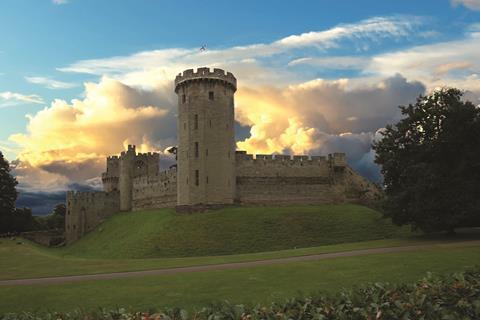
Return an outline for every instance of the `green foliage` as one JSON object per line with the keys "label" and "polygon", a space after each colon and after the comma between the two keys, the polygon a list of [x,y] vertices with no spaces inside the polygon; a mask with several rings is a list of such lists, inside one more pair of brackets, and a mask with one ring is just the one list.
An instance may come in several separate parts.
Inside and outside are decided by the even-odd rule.
{"label": "green foliage", "polygon": [[294,298],[281,303],[273,303],[269,305],[258,304],[254,306],[236,305],[226,302],[212,305],[193,312],[189,312],[178,308],[172,308],[161,311],[150,310],[143,312],[137,312],[121,308],[113,310],[102,309],[92,312],[87,312],[80,310],[69,313],[46,313],[38,314],[25,312],[17,314],[5,314],[0,319],[4,320],[17,319],[112,319],[136,319],[140,320],[169,319],[185,320],[189,319],[204,320],[219,319],[223,320],[288,319],[343,319],[347,320],[364,319],[466,319],[478,319],[480,315],[480,269],[474,269],[444,277],[430,275],[412,285],[393,285],[377,283],[352,290],[342,292],[334,296],[317,295],[309,298]]}
{"label": "green foliage", "polygon": [[65,222],[66,206],[63,202],[55,206],[51,214],[44,216],[39,216],[35,217],[37,225],[37,230],[49,230],[53,229],[64,230],[65,226]]}
{"label": "green foliage", "polygon": [[399,237],[411,234],[408,228],[398,228],[376,211],[362,206],[354,205],[324,205],[319,206],[285,207],[259,207],[253,208],[235,207],[198,214],[175,214],[172,210],[163,209],[115,215],[85,237],[66,248],[66,253],[77,256],[90,257],[129,258],[198,256],[248,253],[310,247],[331,244]]}
{"label": "green foliage", "polygon": [[0,150],[0,233],[11,231],[11,227],[13,216],[15,212],[15,204],[17,197],[17,192],[15,188],[18,182],[16,180],[10,173],[10,167],[8,161],[4,157]]}
{"label": "green foliage", "polygon": [[381,165],[387,198],[385,202],[385,212],[399,225],[410,224],[425,231],[442,230],[452,231],[456,227],[480,225],[480,110],[470,102],[462,101],[462,92],[456,89],[442,89],[428,96],[418,98],[416,104],[400,108],[405,117],[395,125],[388,125],[383,133],[383,139],[373,145],[377,154],[376,162]]}

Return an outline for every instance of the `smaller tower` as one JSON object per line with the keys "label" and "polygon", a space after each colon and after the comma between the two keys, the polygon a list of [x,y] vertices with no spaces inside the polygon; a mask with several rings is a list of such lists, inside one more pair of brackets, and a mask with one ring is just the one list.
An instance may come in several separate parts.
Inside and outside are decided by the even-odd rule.
{"label": "smaller tower", "polygon": [[132,207],[132,195],[133,181],[134,165],[136,154],[135,145],[128,145],[127,152],[123,151],[119,159],[119,179],[120,201],[120,211],[131,211]]}
{"label": "smaller tower", "polygon": [[106,158],[106,172],[102,173],[102,178],[103,188],[105,192],[119,191],[119,160],[118,156],[111,156]]}

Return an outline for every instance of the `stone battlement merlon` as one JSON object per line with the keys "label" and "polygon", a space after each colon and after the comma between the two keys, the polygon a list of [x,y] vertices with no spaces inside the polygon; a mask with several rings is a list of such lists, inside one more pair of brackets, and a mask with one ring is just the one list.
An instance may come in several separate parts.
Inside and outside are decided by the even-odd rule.
{"label": "stone battlement merlon", "polygon": [[242,160],[248,160],[256,162],[269,162],[276,163],[280,162],[297,163],[325,163],[329,161],[335,166],[341,167],[346,165],[345,153],[334,153],[327,156],[291,155],[275,154],[277,155],[257,154],[248,154],[244,151],[236,151],[236,158],[241,161]]}
{"label": "stone battlement merlon", "polygon": [[175,79],[175,92],[178,92],[178,88],[183,84],[191,81],[200,80],[215,80],[220,81],[232,86],[235,91],[237,87],[237,80],[231,72],[225,72],[223,69],[215,68],[211,72],[210,68],[205,67],[201,68],[198,68],[196,73],[193,69],[188,69],[183,72],[177,75]]}

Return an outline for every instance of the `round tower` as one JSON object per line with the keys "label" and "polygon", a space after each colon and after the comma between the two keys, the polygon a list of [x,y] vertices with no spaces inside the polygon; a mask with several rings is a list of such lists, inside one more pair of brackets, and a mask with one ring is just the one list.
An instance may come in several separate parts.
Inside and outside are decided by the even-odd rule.
{"label": "round tower", "polygon": [[192,69],[187,70],[177,76],[175,80],[175,91],[178,96],[177,136],[178,140],[177,165],[177,205],[182,206],[196,205],[227,204],[233,203],[235,191],[235,151],[234,128],[234,94],[236,90],[236,79],[232,73],[220,69],[198,68],[197,73]]}

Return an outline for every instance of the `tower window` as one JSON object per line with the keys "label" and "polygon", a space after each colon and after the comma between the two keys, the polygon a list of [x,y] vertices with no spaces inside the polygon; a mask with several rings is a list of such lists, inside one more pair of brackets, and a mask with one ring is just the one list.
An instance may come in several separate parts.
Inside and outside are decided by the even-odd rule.
{"label": "tower window", "polygon": [[195,185],[198,186],[199,184],[199,170],[195,170]]}
{"label": "tower window", "polygon": [[185,103],[186,101],[186,96],[184,93],[182,96],[182,103]]}
{"label": "tower window", "polygon": [[199,156],[199,143],[197,142],[195,142],[195,158],[198,158]]}
{"label": "tower window", "polygon": [[209,120],[209,125],[210,129],[212,126],[212,122],[213,121]]}
{"label": "tower window", "polygon": [[208,156],[208,149],[206,149],[206,156]]}
{"label": "tower window", "polygon": [[198,129],[198,114],[195,114],[194,117],[194,129]]}
{"label": "tower window", "polygon": [[186,130],[186,122],[184,122],[184,130]]}
{"label": "tower window", "polygon": [[209,93],[209,100],[214,100],[214,93],[215,92],[211,91]]}
{"label": "tower window", "polygon": [[207,175],[206,177],[206,183],[208,184],[209,183],[209,179]]}

